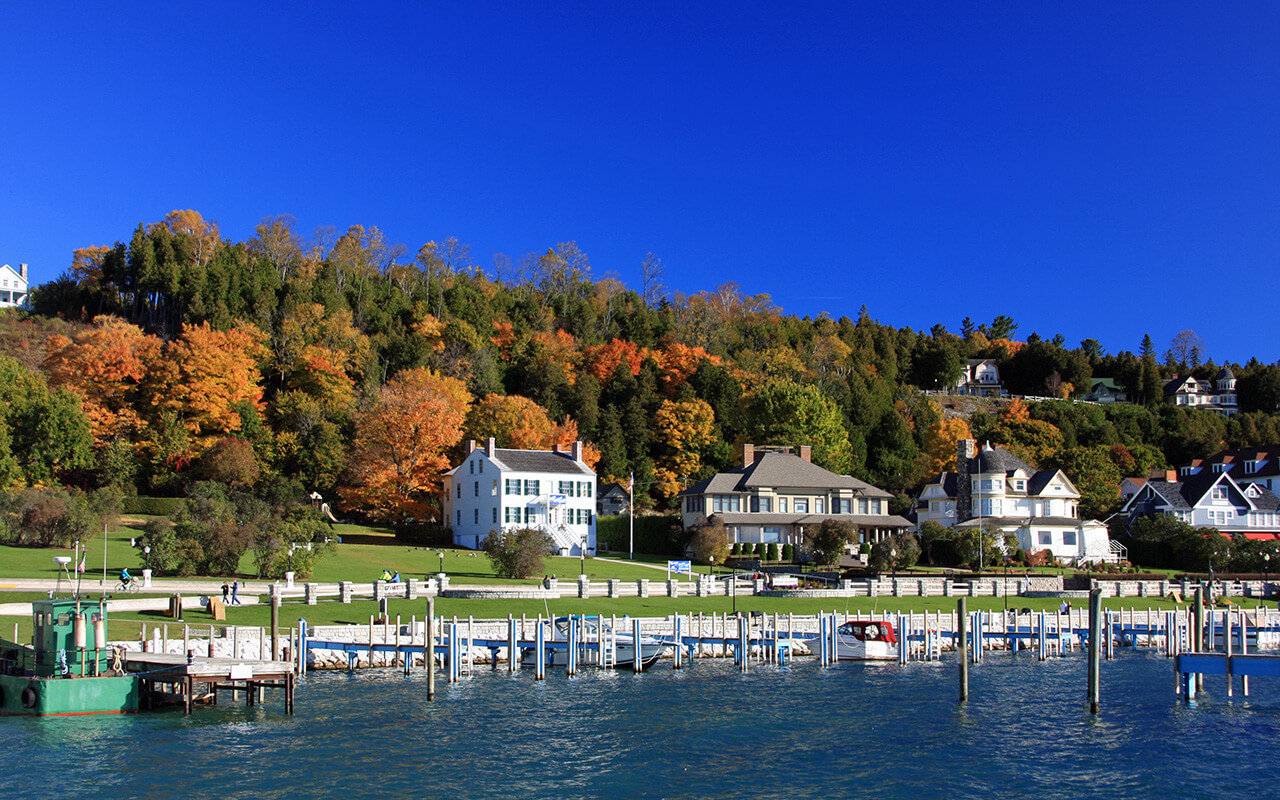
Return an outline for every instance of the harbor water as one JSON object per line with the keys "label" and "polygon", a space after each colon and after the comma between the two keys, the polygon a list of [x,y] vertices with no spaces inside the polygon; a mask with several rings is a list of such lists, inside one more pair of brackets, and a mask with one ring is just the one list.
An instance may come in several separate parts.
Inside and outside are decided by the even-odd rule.
{"label": "harbor water", "polygon": [[942,662],[899,664],[842,663],[823,669],[813,658],[739,673],[730,660],[702,659],[674,672],[665,660],[646,673],[588,670],[572,678],[550,669],[547,681],[481,668],[458,684],[438,684],[435,702],[426,701],[426,675],[389,669],[308,674],[299,684],[296,715],[285,715],[277,701],[252,708],[228,702],[185,716],[178,710],[111,717],[1,718],[0,775],[7,798],[192,798],[431,797],[466,798],[997,798],[1229,798],[1273,796],[1280,745],[1280,681],[1253,679],[1250,696],[1226,697],[1226,678],[1209,675],[1195,707],[1187,708],[1176,695],[1173,662],[1151,651],[1128,651],[1102,665],[1102,711],[1093,717],[1085,706],[1086,659],[1080,655],[1040,662],[1027,655],[991,654],[970,670],[971,700],[957,704],[957,665],[951,653]]}

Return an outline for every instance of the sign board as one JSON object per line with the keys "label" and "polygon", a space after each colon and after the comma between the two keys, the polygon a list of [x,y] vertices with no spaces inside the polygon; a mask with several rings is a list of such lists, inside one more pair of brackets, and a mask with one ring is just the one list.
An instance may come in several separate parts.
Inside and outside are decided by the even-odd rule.
{"label": "sign board", "polygon": [[681,561],[669,560],[667,564],[667,571],[675,573],[692,574],[691,561]]}
{"label": "sign board", "polygon": [[254,673],[252,664],[231,664],[229,680],[249,680],[253,678]]}
{"label": "sign board", "polygon": [[563,506],[567,504],[567,496],[564,494],[552,494],[549,496],[550,506]]}
{"label": "sign board", "polygon": [[798,580],[795,576],[787,575],[778,575],[773,577],[772,584],[774,588],[798,588]]}

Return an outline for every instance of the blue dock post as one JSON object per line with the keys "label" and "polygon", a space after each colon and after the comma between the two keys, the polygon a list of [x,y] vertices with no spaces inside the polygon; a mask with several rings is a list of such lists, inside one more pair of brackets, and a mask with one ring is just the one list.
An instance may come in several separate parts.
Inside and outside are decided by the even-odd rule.
{"label": "blue dock post", "polygon": [[509,614],[508,623],[508,669],[510,673],[516,672],[519,668],[520,656],[517,644],[516,624],[513,616]]}
{"label": "blue dock post", "polygon": [[633,672],[638,673],[642,671],[643,665],[641,638],[641,625],[639,617],[632,619]]}
{"label": "blue dock post", "polygon": [[969,692],[968,669],[969,665],[968,644],[968,630],[969,618],[967,610],[967,599],[960,596],[957,600],[957,620],[958,628],[957,632],[958,640],[955,648],[959,669],[959,702],[966,702]]}
{"label": "blue dock post", "polygon": [[672,615],[672,623],[674,647],[673,656],[673,670],[680,670],[682,666],[681,632],[680,617],[678,613]]}
{"label": "blue dock post", "polygon": [[1101,640],[1102,636],[1102,622],[1101,589],[1095,588],[1090,591],[1089,604],[1088,663],[1088,701],[1091,714],[1097,714],[1100,706],[1100,670],[1101,652],[1104,644]]}
{"label": "blue dock post", "polygon": [[427,672],[428,680],[427,697],[428,701],[434,700],[435,690],[435,651],[436,621],[434,613],[435,596],[428,596],[428,600],[424,648],[424,667]]}
{"label": "blue dock post", "polygon": [[544,680],[546,663],[545,636],[541,615],[539,615],[536,622],[535,639],[536,650],[535,665],[535,680]]}
{"label": "blue dock post", "polygon": [[577,624],[578,618],[570,614],[566,621],[566,642],[567,646],[566,661],[566,674],[571,677],[576,674],[577,666],[577,649],[578,645],[577,636]]}

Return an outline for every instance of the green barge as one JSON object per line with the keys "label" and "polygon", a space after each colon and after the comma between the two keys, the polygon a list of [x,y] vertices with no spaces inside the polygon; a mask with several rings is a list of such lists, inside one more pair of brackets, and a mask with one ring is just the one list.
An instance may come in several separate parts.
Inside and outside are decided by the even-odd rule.
{"label": "green barge", "polygon": [[121,654],[107,646],[107,607],[103,601],[90,602],[79,599],[52,599],[33,602],[34,632],[30,645],[0,639],[0,715],[52,716],[136,712],[139,707],[143,679],[126,671]]}

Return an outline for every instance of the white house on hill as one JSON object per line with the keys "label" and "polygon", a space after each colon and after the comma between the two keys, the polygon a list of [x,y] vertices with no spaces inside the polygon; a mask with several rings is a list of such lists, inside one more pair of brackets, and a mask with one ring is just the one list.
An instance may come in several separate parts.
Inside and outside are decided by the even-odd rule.
{"label": "white house on hill", "polygon": [[476,549],[491,531],[529,527],[542,530],[552,537],[557,554],[569,556],[593,555],[596,547],[596,473],[582,460],[583,444],[576,441],[570,449],[556,446],[550,451],[495,448],[495,439],[491,438],[480,448],[471,440],[465,460],[444,475],[444,516],[451,528],[455,545]]}
{"label": "white house on hill", "polygon": [[986,446],[978,453],[973,439],[959,442],[957,472],[937,475],[922,490],[917,502],[917,524],[932,520],[944,526],[997,528],[1002,534],[1014,534],[1021,548],[1029,554],[1048,550],[1056,559],[1082,563],[1116,560],[1105,525],[1095,520],[1080,520],[1078,512],[1079,492],[1061,470],[1036,470],[1002,447]]}
{"label": "white house on hill", "polygon": [[19,265],[19,269],[15,270],[8,264],[0,265],[0,307],[27,307],[29,303],[28,280],[28,265],[24,263]]}

